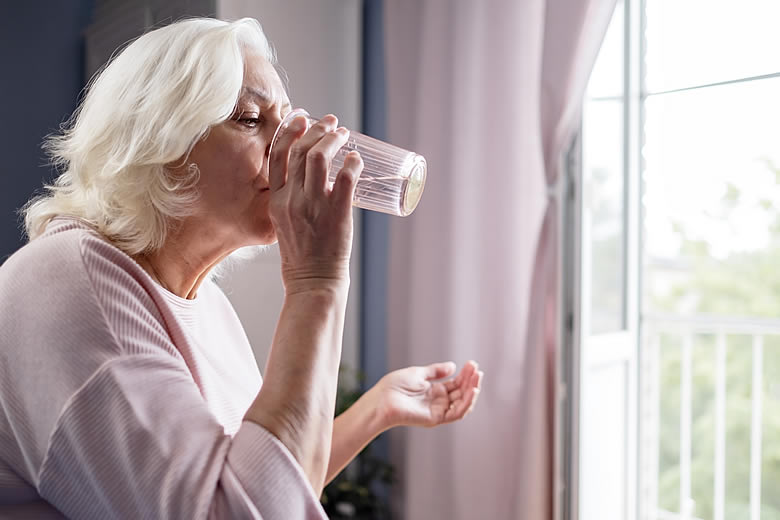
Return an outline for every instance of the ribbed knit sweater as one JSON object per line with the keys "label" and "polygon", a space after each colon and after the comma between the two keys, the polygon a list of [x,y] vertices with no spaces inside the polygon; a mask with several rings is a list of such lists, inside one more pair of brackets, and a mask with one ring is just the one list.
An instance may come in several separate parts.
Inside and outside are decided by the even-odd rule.
{"label": "ribbed knit sweater", "polygon": [[263,383],[246,336],[230,302],[212,281],[204,281],[193,301],[181,298],[161,287],[132,259],[79,220],[62,218],[51,221],[45,234],[20,249],[0,267],[0,518],[147,519],[249,518],[278,519],[326,518],[300,466],[281,442],[265,429],[242,418]]}

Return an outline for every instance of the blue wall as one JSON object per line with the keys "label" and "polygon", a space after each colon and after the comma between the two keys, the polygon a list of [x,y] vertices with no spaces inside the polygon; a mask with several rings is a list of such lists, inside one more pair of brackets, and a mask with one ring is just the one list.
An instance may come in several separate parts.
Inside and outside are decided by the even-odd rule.
{"label": "blue wall", "polygon": [[10,1],[3,4],[3,13],[0,19],[0,153],[0,263],[23,244],[22,230],[16,212],[44,182],[53,177],[40,146],[44,136],[54,131],[74,111],[79,93],[83,87],[83,32],[89,23],[93,4],[93,0]]}
{"label": "blue wall", "polygon": [[[361,297],[361,368],[365,376],[365,387],[370,387],[387,372],[386,347],[387,284],[389,229],[389,215],[364,210],[362,214]],[[363,15],[363,132],[379,139],[386,139],[386,107],[383,20],[383,0],[365,0]]]}
{"label": "blue wall", "polygon": [[[361,369],[365,377],[364,384],[365,390],[376,383],[388,370],[386,357],[387,347],[386,319],[387,313],[387,285],[389,242],[389,218],[399,218],[364,210],[362,214],[361,251],[361,298],[360,349]],[[383,18],[383,0],[365,0],[363,15],[363,125],[363,132],[379,139],[386,139],[386,101]],[[389,443],[387,435],[383,434],[375,441],[373,454],[387,461],[389,457]],[[386,486],[381,486],[377,490],[381,496],[386,498],[389,492]]]}

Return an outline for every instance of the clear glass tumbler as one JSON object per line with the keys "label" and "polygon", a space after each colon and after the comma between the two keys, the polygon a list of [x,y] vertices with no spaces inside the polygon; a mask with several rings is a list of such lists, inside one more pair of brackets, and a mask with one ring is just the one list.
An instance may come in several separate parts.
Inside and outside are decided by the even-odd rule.
{"label": "clear glass tumbler", "polygon": [[[427,165],[423,156],[351,130],[347,143],[338,152],[332,160],[328,176],[331,183],[335,181],[336,176],[343,166],[346,155],[353,150],[359,152],[365,165],[357,183],[353,205],[365,209],[401,216],[408,216],[415,209],[422,195],[426,177]],[[272,150],[280,131],[284,128],[296,117],[302,115],[306,117],[309,128],[318,121],[301,108],[290,112],[282,121],[276,131],[271,144]]]}

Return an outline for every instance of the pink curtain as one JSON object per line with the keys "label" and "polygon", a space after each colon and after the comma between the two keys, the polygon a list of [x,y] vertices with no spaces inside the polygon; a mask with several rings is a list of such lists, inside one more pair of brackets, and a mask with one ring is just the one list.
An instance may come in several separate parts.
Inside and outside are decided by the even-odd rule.
{"label": "pink curtain", "polygon": [[391,368],[451,359],[461,363],[475,358],[485,372],[484,388],[476,411],[461,423],[432,430],[405,429],[392,433],[390,454],[399,471],[395,500],[397,517],[409,520],[452,519],[550,519],[553,511],[554,362],[558,330],[558,185],[560,161],[578,121],[577,116],[586,82],[616,0],[386,0],[385,17],[389,140],[426,155],[430,171],[423,199],[412,217],[392,220],[389,284],[388,363]]}

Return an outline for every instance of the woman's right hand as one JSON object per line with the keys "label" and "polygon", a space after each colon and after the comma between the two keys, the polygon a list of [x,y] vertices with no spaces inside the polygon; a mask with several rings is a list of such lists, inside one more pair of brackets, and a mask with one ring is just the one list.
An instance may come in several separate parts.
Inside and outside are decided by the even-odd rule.
{"label": "woman's right hand", "polygon": [[342,127],[337,128],[337,117],[328,114],[306,131],[306,119],[302,116],[294,118],[278,137],[269,157],[270,216],[278,239],[282,265],[282,278],[287,294],[320,289],[343,289],[349,285],[349,262],[353,236],[352,201],[357,180],[364,165],[358,153],[349,152],[331,190],[328,181],[328,171],[332,158],[347,141],[349,131]]}
{"label": "woman's right hand", "polygon": [[269,156],[270,217],[278,239],[282,265],[282,277],[286,293],[264,374],[264,381],[257,398],[247,411],[246,418],[265,428],[283,443],[301,466],[317,496],[321,491],[326,477],[330,451],[337,378],[349,281],[349,262],[353,235],[352,202],[357,178],[362,170],[362,161],[358,154],[348,154],[331,190],[328,184],[328,170],[332,158],[345,143],[348,136],[346,129],[337,129],[335,116],[327,116],[307,131],[304,117],[296,117],[279,136]]}

